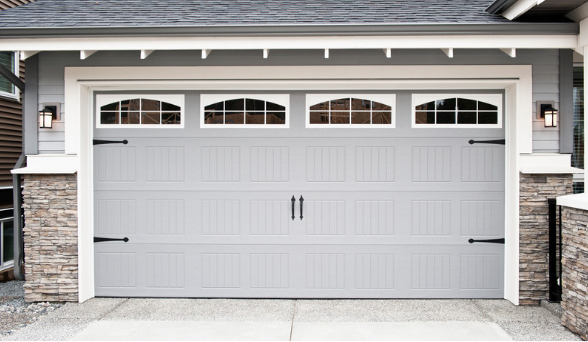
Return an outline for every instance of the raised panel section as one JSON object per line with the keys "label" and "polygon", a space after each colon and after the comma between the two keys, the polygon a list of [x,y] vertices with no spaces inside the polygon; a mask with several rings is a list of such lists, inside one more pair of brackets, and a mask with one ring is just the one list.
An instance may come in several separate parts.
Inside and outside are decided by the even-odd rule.
{"label": "raised panel section", "polygon": [[251,201],[251,235],[289,235],[289,220],[291,220],[291,206],[289,209],[288,204],[292,205],[286,201]]}
{"label": "raised panel section", "polygon": [[504,230],[503,209],[499,201],[461,201],[461,231],[462,235],[471,237],[480,236],[500,236]]}
{"label": "raised panel section", "polygon": [[184,182],[184,163],[185,155],[183,147],[146,147],[146,178],[148,182]]}
{"label": "raised panel section", "polygon": [[412,201],[412,235],[449,235],[451,227],[451,205],[450,201]]}
{"label": "raised panel section", "polygon": [[287,288],[289,285],[289,259],[288,254],[251,254],[251,275],[250,282],[252,288]]}
{"label": "raised panel section", "polygon": [[345,286],[345,263],[344,254],[306,254],[306,287],[309,289],[343,289]]}
{"label": "raised panel section", "polygon": [[251,147],[251,182],[287,182],[289,179],[289,147]]}
{"label": "raised panel section", "polygon": [[451,151],[450,147],[422,147],[413,147],[412,154],[412,180],[415,182],[451,182]]}
{"label": "raised panel section", "polygon": [[202,231],[203,235],[240,235],[240,201],[236,200],[202,200]]}
{"label": "raised panel section", "polygon": [[345,201],[315,201],[305,200],[303,214],[306,227],[306,235],[345,235]]}
{"label": "raised panel section", "polygon": [[136,200],[96,200],[96,211],[95,215],[96,219],[96,223],[95,230],[97,234],[135,234],[136,230],[136,221],[137,217],[136,212]]}
{"label": "raised panel section", "polygon": [[411,267],[412,289],[450,289],[450,254],[412,254]]}
{"label": "raised panel section", "polygon": [[356,147],[356,182],[394,182],[394,147],[383,147]]}
{"label": "raised panel section", "polygon": [[202,147],[202,177],[203,182],[238,182],[240,179],[240,147],[224,147]]}
{"label": "raised panel section", "polygon": [[500,287],[502,267],[500,262],[501,258],[497,255],[461,255],[461,289],[499,289]]}
{"label": "raised panel section", "polygon": [[240,254],[202,254],[202,267],[201,271],[202,285],[203,288],[238,288],[240,285]]}
{"label": "raised panel section", "polygon": [[505,147],[462,147],[462,182],[500,182],[503,166],[503,155],[502,151]]}
{"label": "raised panel section", "polygon": [[185,264],[184,254],[178,253],[147,253],[147,288],[184,288]]}
{"label": "raised panel section", "polygon": [[185,205],[183,200],[147,200],[147,209],[146,213],[147,219],[146,227],[148,235],[184,235],[184,209]]}
{"label": "raised panel section", "polygon": [[366,253],[364,254],[356,254],[355,263],[355,287],[358,289],[394,289],[394,254],[374,253]]}
{"label": "raised panel section", "polygon": [[394,201],[355,201],[355,214],[356,220],[355,227],[357,235],[394,235]]}
{"label": "raised panel section", "polygon": [[307,147],[306,151],[307,175],[306,181],[310,182],[341,182],[345,181],[345,147]]}
{"label": "raised panel section", "polygon": [[134,182],[136,179],[136,147],[99,146],[97,146],[94,150],[97,156],[95,161],[97,174],[95,175],[98,182]]}
{"label": "raised panel section", "polygon": [[98,253],[97,256],[98,259],[96,265],[97,265],[96,276],[98,287],[105,288],[132,288],[137,286],[137,258],[135,253]]}

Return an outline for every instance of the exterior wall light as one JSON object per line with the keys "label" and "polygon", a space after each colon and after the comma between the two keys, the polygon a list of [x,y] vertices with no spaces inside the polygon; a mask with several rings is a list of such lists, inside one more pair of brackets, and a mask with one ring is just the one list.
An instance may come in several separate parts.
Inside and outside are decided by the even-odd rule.
{"label": "exterior wall light", "polygon": [[547,127],[557,127],[558,115],[558,110],[553,108],[554,107],[549,106],[543,110],[544,122],[544,126]]}
{"label": "exterior wall light", "polygon": [[51,129],[52,127],[53,115],[54,115],[53,111],[50,108],[46,107],[44,109],[39,112],[39,127],[42,128],[46,128]]}

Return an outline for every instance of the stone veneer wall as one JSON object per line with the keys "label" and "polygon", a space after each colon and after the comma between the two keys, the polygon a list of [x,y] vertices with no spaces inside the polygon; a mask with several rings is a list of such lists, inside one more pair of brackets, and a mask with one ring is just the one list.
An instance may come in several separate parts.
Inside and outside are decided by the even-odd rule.
{"label": "stone veneer wall", "polygon": [[588,211],[564,207],[562,217],[563,256],[562,261],[562,324],[585,340],[588,340],[588,293],[587,289],[588,283]]}
{"label": "stone veneer wall", "polygon": [[521,174],[520,181],[520,205],[519,214],[520,230],[519,234],[520,242],[519,267],[520,305],[539,305],[542,299],[547,299],[549,286],[548,273],[548,248],[549,244],[548,205],[547,199],[573,193],[573,182],[571,174]]}
{"label": "stone veneer wall", "polygon": [[24,238],[25,252],[25,298],[26,302],[45,301],[78,301],[78,236],[77,203],[77,176],[73,174],[46,174],[42,175],[25,175],[23,193],[25,216]]}

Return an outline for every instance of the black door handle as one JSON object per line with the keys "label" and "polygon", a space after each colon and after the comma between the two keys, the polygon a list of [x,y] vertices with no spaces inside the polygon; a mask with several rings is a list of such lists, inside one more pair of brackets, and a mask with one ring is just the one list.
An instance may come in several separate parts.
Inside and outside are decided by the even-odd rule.
{"label": "black door handle", "polygon": [[304,198],[301,196],[299,200],[300,202],[300,218],[302,221],[303,217],[303,206]]}
{"label": "black door handle", "polygon": [[121,143],[122,144],[128,144],[128,140],[117,141],[107,140],[102,140],[94,139],[93,141],[93,145],[113,144],[117,144]]}
{"label": "black door handle", "polygon": [[122,238],[110,238],[98,237],[94,237],[94,242],[100,242],[117,241],[124,241],[125,243],[129,241],[130,240],[126,237]]}
{"label": "black door handle", "polygon": [[294,195],[293,195],[291,200],[292,204],[291,211],[292,209],[292,215],[291,217],[293,221],[295,218],[295,202],[296,200]]}
{"label": "black door handle", "polygon": [[470,244],[473,243],[477,242],[486,243],[505,244],[505,238],[501,238],[499,239],[493,239],[479,240],[469,239],[468,241]]}
{"label": "black door handle", "polygon": [[505,139],[501,139],[497,140],[491,140],[481,141],[469,140],[469,144],[472,145],[477,143],[486,144],[492,144],[501,145],[505,145]]}

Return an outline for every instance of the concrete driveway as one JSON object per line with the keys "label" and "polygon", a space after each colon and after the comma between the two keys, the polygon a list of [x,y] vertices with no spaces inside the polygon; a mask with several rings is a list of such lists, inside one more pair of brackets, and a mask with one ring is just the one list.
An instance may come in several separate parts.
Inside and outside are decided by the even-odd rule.
{"label": "concrete driveway", "polygon": [[542,307],[518,307],[505,300],[271,300],[223,299],[150,299],[96,298],[81,304],[69,303],[10,335],[4,336],[3,340],[251,340],[489,340],[580,340],[577,336],[561,326],[559,318]]}

